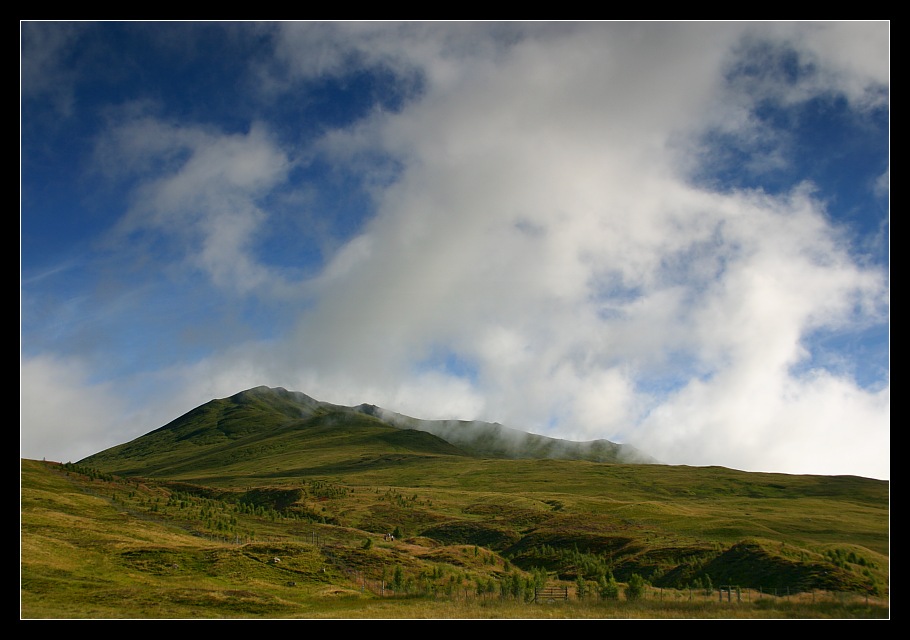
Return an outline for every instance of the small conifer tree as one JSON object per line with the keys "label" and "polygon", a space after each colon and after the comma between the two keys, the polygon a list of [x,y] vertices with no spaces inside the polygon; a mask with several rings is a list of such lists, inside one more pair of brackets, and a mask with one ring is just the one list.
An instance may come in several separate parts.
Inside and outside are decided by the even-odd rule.
{"label": "small conifer tree", "polygon": [[598,586],[598,592],[601,598],[602,599],[617,600],[619,597],[619,587],[611,571],[607,574],[601,576]]}
{"label": "small conifer tree", "polygon": [[578,599],[580,600],[584,599],[587,595],[588,589],[587,584],[582,573],[579,572],[576,579],[576,594]]}

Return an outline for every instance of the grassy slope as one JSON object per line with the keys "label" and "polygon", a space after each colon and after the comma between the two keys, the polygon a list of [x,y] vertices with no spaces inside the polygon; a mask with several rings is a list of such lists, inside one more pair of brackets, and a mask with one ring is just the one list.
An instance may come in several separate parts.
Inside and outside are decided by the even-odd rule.
{"label": "grassy slope", "polygon": [[[375,416],[318,402],[301,394],[260,388],[208,403],[144,437],[85,459],[80,465],[123,477],[89,482],[28,460],[22,463],[23,611],[66,612],[68,607],[97,616],[116,616],[91,592],[112,592],[111,603],[128,598],[140,617],[173,617],[197,607],[209,613],[223,604],[228,615],[277,616],[290,596],[293,610],[316,597],[325,614],[324,590],[356,595],[358,586],[340,574],[317,572],[328,562],[378,582],[394,566],[423,586],[470,588],[479,580],[507,581],[514,571],[526,581],[534,568],[547,570],[551,579],[572,584],[579,574],[590,580],[610,569],[621,582],[638,572],[658,587],[678,587],[706,580],[752,587],[887,593],[889,556],[889,483],[862,478],[749,473],[722,468],[594,463],[578,460],[489,459],[477,457],[429,433],[392,427]],[[155,598],[156,589],[193,588],[201,574],[206,604],[181,605],[183,597]],[[406,543],[384,544],[381,535],[397,527],[406,533]],[[222,594],[245,590],[256,596],[246,605]],[[291,590],[279,579],[294,565],[298,586]],[[268,556],[279,552],[293,563],[269,568]],[[252,589],[247,576],[269,575]],[[163,600],[170,602],[167,612],[154,608]],[[311,536],[319,536],[321,555],[313,546]],[[266,540],[279,547],[255,549]]]}
{"label": "grassy slope", "polygon": [[[720,570],[727,554],[731,568],[742,562],[752,571],[758,566],[743,545],[724,545],[720,554],[708,535],[690,536],[677,530],[698,520],[724,517],[721,504],[690,505],[576,495],[564,491],[512,493],[488,486],[471,489],[345,486],[310,480],[296,508],[307,506],[337,524],[238,515],[240,532],[256,531],[256,539],[239,545],[192,534],[207,533],[206,525],[191,508],[164,506],[168,495],[184,495],[185,485],[90,479],[47,463],[26,460],[22,462],[21,615],[26,618],[323,617],[758,617],[887,617],[887,607],[831,610],[799,609],[784,611],[765,602],[731,612],[704,608],[711,598],[681,609],[630,609],[634,603],[596,604],[574,603],[558,610],[511,602],[460,605],[450,599],[416,600],[380,599],[369,591],[384,572],[390,580],[392,567],[401,567],[412,577],[435,575],[441,589],[457,580],[458,589],[474,590],[477,579],[499,581],[509,574],[528,576],[521,568],[523,553],[541,543],[596,552],[598,541],[628,561],[703,550]],[[776,553],[782,541],[792,551],[846,545],[845,541],[800,543],[794,536],[752,542],[759,552],[773,554],[775,562],[789,559],[786,554]],[[382,542],[380,533],[393,523],[404,523],[410,531],[435,532],[436,538],[415,535],[392,544]],[[880,513],[846,516],[852,528],[876,539]],[[512,562],[494,548],[516,542],[502,532],[526,533],[513,547]],[[848,547],[887,566],[887,557],[856,543]],[[832,504],[799,508],[815,515],[845,506],[839,499]],[[535,564],[555,562],[551,580],[559,579],[559,558],[536,558]],[[360,592],[357,576],[367,579],[367,590]],[[218,491],[233,493],[222,487],[206,494],[218,498]],[[265,495],[269,492],[252,490],[243,495]],[[567,585],[575,585],[570,575],[563,575]],[[231,504],[201,500],[197,504]],[[376,542],[364,549],[366,537]],[[310,544],[316,534],[320,546]],[[684,591],[673,597],[684,600]]]}

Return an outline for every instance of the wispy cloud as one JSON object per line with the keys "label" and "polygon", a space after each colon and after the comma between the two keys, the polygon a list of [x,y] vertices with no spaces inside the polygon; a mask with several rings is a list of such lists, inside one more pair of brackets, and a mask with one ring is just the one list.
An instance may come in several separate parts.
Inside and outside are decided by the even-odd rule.
{"label": "wispy cloud", "polygon": [[131,207],[112,231],[109,243],[115,247],[140,239],[143,233],[164,237],[166,242],[175,244],[179,254],[193,266],[206,272],[216,286],[241,293],[262,289],[279,289],[285,284],[255,255],[255,243],[269,219],[256,201],[286,178],[290,160],[261,125],[253,124],[247,133],[225,134],[199,127],[172,125],[148,117],[126,122],[111,130],[98,147],[98,165],[138,183],[133,187]]}

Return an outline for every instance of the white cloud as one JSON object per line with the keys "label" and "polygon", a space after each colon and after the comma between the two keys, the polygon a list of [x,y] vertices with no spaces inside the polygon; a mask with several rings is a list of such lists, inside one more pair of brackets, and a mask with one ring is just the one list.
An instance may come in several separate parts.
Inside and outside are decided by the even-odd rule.
{"label": "white cloud", "polygon": [[75,461],[121,442],[116,439],[123,431],[120,423],[125,407],[118,397],[115,383],[92,383],[89,369],[78,361],[59,359],[47,356],[22,359],[20,373],[20,455],[25,458],[54,460],[60,462]]}
{"label": "white cloud", "polygon": [[804,57],[803,64],[812,66],[814,73],[794,85],[794,94],[807,94],[827,92],[841,94],[859,108],[878,106],[888,101],[889,97],[886,89],[890,83],[890,23],[882,21],[861,22],[781,23],[774,25],[788,46],[796,50]]}
{"label": "white cloud", "polygon": [[752,471],[824,474],[848,474],[887,479],[890,475],[890,395],[887,389],[877,392],[862,391],[848,380],[817,371],[797,379],[775,371],[740,366],[724,372],[707,383],[695,380],[677,394],[663,402],[644,422],[633,440],[659,459],[694,465],[715,465],[724,459],[723,466]]}
{"label": "white cloud", "polygon": [[[530,38],[481,63],[469,58],[463,74],[432,75],[437,59],[425,61],[430,73],[422,98],[396,114],[378,113],[351,132],[334,132],[327,140],[340,159],[358,150],[391,153],[405,169],[396,184],[378,195],[378,217],[328,271],[335,274],[312,313],[302,317],[298,335],[301,363],[349,372],[364,385],[382,375],[398,380],[435,340],[474,362],[486,402],[477,416],[558,434],[629,438],[648,451],[649,437],[669,462],[706,462],[750,457],[770,464],[768,440],[803,434],[791,417],[815,403],[826,403],[824,392],[850,397],[880,429],[889,419],[874,397],[845,378],[823,388],[809,383],[791,368],[806,360],[805,338],[815,328],[849,325],[859,315],[880,314],[886,297],[882,275],[854,263],[820,205],[803,186],[777,199],[758,193],[715,194],[687,184],[668,144],[677,134],[704,129],[722,89],[717,80],[732,36],[723,28],[714,49],[698,38],[663,38],[662,29],[615,31],[606,27],[598,40],[586,28],[544,44]],[[676,372],[676,395],[660,396],[636,382],[655,374],[682,351],[684,367]],[[810,90],[852,90],[839,80]],[[659,417],[687,413],[678,427]],[[693,440],[661,438],[680,429]],[[832,432],[849,429],[843,422],[830,425]],[[842,448],[828,452],[843,464]],[[429,397],[422,413],[436,413]]]}
{"label": "white cloud", "polygon": [[260,290],[266,292],[286,292],[288,284],[255,255],[256,240],[264,233],[268,215],[256,201],[285,179],[289,168],[289,159],[261,124],[254,124],[246,134],[225,134],[200,128],[170,125],[148,116],[131,120],[112,129],[99,144],[97,158],[99,167],[115,175],[142,175],[141,181],[133,190],[133,202],[128,213],[121,219],[109,242],[116,248],[127,238],[141,232],[164,235],[181,247],[188,262],[208,274],[217,287],[244,294]]}

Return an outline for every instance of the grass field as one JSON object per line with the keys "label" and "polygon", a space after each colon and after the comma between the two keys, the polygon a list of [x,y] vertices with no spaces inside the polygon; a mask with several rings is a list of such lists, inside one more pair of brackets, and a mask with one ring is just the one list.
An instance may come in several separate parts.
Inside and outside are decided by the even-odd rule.
{"label": "grass field", "polygon": [[[874,503],[837,499],[836,508],[808,482],[802,491],[808,496],[777,497],[756,478],[755,498],[719,493],[721,470],[699,480],[697,470],[648,467],[639,484],[625,467],[551,480],[571,473],[547,463],[539,476],[529,461],[509,461],[504,469],[486,461],[471,461],[418,487],[341,483],[342,478],[280,479],[275,485],[213,487],[81,473],[53,463],[21,461],[20,617],[24,619],[151,619],[282,618],[343,619],[827,618],[888,619],[888,523]],[[723,592],[701,588],[660,587],[661,580],[684,566],[721,571],[723,557],[736,570],[732,551],[746,539],[756,548],[738,559],[750,571],[775,569],[778,580],[790,570],[795,585],[825,559],[850,558],[843,571],[852,590],[799,589],[782,585]],[[534,602],[532,580],[542,574],[545,584],[566,586],[570,599]],[[601,599],[597,592],[598,562],[620,578],[618,599]],[[647,574],[650,580],[639,600],[625,600],[626,574],[634,570]],[[382,537],[393,525],[406,533],[391,543]],[[588,595],[579,600],[579,573]],[[258,505],[230,498],[257,497]]]}

